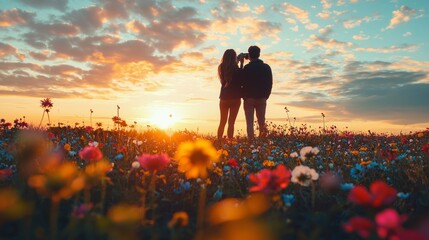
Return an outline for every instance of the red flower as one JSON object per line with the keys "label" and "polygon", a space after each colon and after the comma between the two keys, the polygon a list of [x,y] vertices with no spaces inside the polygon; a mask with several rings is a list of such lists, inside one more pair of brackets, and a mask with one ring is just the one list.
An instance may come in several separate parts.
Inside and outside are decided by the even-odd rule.
{"label": "red flower", "polygon": [[41,107],[45,109],[49,109],[53,107],[53,104],[50,98],[46,98],[40,101],[41,103]]}
{"label": "red flower", "polygon": [[349,201],[358,205],[365,205],[375,207],[375,208],[392,203],[396,198],[396,190],[388,185],[382,181],[377,181],[373,183],[372,182],[369,193],[365,187],[361,186],[357,186],[352,189],[349,194],[348,199]]}
{"label": "red flower", "polygon": [[426,153],[424,154],[429,155],[429,144],[426,144],[422,146],[422,149],[423,153]]}
{"label": "red flower", "polygon": [[238,168],[239,166],[238,162],[234,159],[232,158],[228,160],[227,163],[231,168]]}
{"label": "red flower", "polygon": [[88,161],[95,161],[100,160],[103,156],[103,155],[101,151],[98,147],[92,146],[86,146],[83,150],[79,151],[79,154],[80,158],[81,158]]}
{"label": "red flower", "polygon": [[8,168],[4,169],[0,169],[0,180],[6,179],[6,178],[11,176],[12,174],[12,170]]}
{"label": "red flower", "polygon": [[291,173],[285,166],[280,164],[274,170],[264,169],[256,174],[250,174],[249,177],[250,181],[257,185],[250,188],[250,192],[255,192],[260,191],[266,193],[275,193],[287,187],[290,183]]}
{"label": "red flower", "polygon": [[144,169],[147,170],[153,171],[162,169],[169,164],[170,160],[167,154],[149,155],[151,154],[143,154],[139,157],[137,157],[137,160]]}
{"label": "red flower", "polygon": [[348,223],[343,224],[343,229],[347,232],[356,232],[357,234],[363,238],[368,238],[375,227],[374,223],[369,219],[364,217],[357,216],[352,218],[347,222]]}

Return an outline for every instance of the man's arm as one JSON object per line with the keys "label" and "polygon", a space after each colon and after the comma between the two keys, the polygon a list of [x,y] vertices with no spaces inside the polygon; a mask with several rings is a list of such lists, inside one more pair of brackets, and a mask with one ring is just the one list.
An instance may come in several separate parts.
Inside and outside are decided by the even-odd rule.
{"label": "man's arm", "polygon": [[268,80],[267,93],[266,99],[268,99],[270,95],[272,90],[273,80],[272,71],[269,65],[267,65],[267,76]]}

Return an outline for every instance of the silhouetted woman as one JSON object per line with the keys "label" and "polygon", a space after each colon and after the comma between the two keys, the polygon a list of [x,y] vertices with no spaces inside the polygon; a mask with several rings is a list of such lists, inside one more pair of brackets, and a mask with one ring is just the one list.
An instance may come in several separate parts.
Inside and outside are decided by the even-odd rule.
{"label": "silhouetted woman", "polygon": [[228,125],[227,134],[228,138],[232,138],[234,133],[234,126],[237,115],[241,105],[242,89],[241,70],[238,66],[237,56],[236,52],[232,49],[227,49],[224,53],[221,62],[218,67],[218,75],[221,83],[220,100],[219,106],[220,108],[220,121],[217,134],[218,139],[221,140],[223,136],[224,129],[227,121],[228,121]]}

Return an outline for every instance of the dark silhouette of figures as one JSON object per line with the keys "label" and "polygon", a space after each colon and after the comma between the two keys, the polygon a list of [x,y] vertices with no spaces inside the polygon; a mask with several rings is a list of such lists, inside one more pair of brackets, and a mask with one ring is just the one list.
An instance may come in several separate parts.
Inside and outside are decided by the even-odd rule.
{"label": "dark silhouette of figures", "polygon": [[246,116],[247,133],[248,139],[254,139],[254,129],[253,124],[255,111],[259,127],[260,137],[265,136],[267,131],[265,121],[266,108],[267,100],[271,93],[273,81],[271,67],[259,59],[260,55],[260,48],[256,46],[250,46],[248,49],[248,55],[250,62],[243,67],[243,91],[245,118]]}
{"label": "dark silhouette of figures", "polygon": [[221,83],[220,100],[219,106],[220,108],[220,121],[217,134],[218,139],[221,140],[223,136],[224,129],[227,122],[228,122],[228,126],[227,133],[228,138],[232,138],[234,133],[234,126],[237,115],[241,104],[242,92],[242,82],[241,78],[242,70],[238,66],[237,53],[232,49],[227,49],[224,53],[221,62],[218,67],[218,75]]}

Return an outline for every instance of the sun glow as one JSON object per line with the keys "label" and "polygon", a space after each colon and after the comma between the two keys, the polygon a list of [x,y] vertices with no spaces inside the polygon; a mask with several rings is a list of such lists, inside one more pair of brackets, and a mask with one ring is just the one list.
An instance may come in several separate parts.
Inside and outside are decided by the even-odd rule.
{"label": "sun glow", "polygon": [[150,117],[150,123],[155,126],[162,129],[167,129],[172,127],[178,120],[177,116],[173,110],[169,109],[163,108],[161,109],[155,109],[152,113]]}

